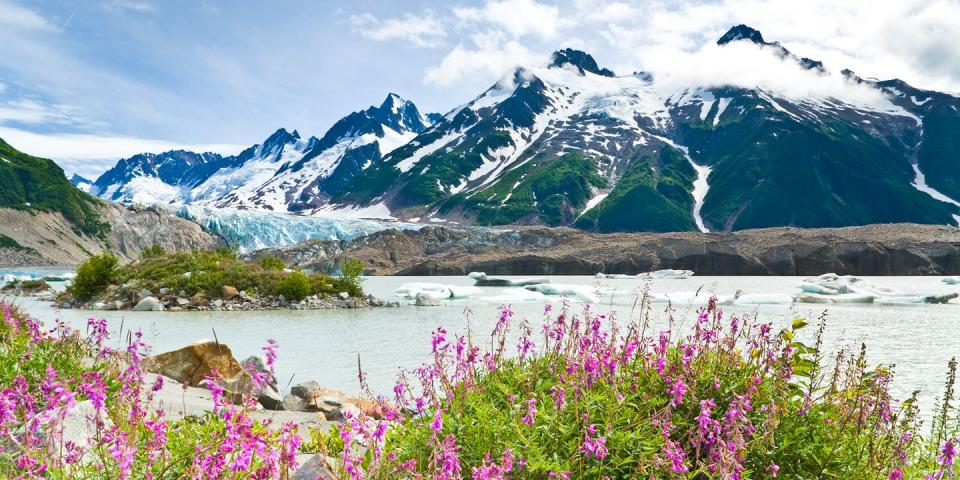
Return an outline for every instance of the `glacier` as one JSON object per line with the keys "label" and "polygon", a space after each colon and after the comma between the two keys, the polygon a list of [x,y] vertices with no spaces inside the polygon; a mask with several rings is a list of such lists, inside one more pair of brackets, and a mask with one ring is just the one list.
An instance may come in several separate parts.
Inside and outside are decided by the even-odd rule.
{"label": "glacier", "polygon": [[245,253],[264,248],[277,248],[309,240],[348,240],[386,230],[416,230],[424,226],[420,224],[372,219],[337,218],[314,216],[303,216],[281,213],[196,206],[183,206],[174,212],[179,216],[197,223],[210,233],[218,235],[241,252]]}

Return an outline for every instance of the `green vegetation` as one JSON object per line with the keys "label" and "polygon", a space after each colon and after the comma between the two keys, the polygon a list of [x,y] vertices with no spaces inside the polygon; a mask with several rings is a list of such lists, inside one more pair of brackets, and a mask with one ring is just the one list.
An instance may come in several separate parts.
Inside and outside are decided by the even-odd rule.
{"label": "green vegetation", "polygon": [[[823,321],[809,346],[798,339],[808,322],[800,318],[779,332],[752,316],[723,315],[711,301],[681,332],[674,329],[683,319],[669,319],[670,329],[656,332],[645,312],[636,322],[625,323],[588,310],[580,316],[566,308],[555,315],[547,308],[542,328],[523,319],[517,332],[509,332],[513,313],[504,305],[491,337],[449,337],[442,327],[432,332],[432,359],[409,376],[399,375],[391,400],[396,406],[385,422],[360,414],[326,433],[315,431],[306,447],[338,459],[339,474],[355,478],[516,479],[807,479],[882,480],[953,478],[959,429],[953,405],[956,361],[949,362],[946,389],[930,430],[919,422],[916,396],[899,403],[889,392],[894,372],[885,366],[869,367],[865,350],[843,351],[828,359],[822,349]],[[637,310],[649,312],[649,304]]]}
{"label": "green vegetation", "polygon": [[72,297],[82,301],[90,300],[105,290],[114,278],[116,272],[117,258],[107,252],[103,254],[91,257],[78,267],[77,274],[67,291]]}
{"label": "green vegetation", "polygon": [[257,260],[258,264],[263,268],[269,270],[282,270],[286,269],[286,265],[282,260],[277,257],[273,255],[262,257]]}
{"label": "green vegetation", "polygon": [[[923,121],[923,137],[920,150],[918,154],[918,164],[924,174],[929,185],[953,199],[960,198],[960,169],[957,168],[956,159],[960,157],[960,112],[945,106],[935,105],[935,110],[924,116]],[[958,104],[956,100],[951,97],[951,103]],[[933,100],[939,103],[940,99]]]}
{"label": "green vegetation", "polygon": [[312,293],[313,287],[310,277],[300,271],[294,271],[283,276],[277,281],[274,290],[275,294],[282,295],[287,299],[293,301],[301,301]]}
{"label": "green vegetation", "polygon": [[584,213],[576,222],[576,226],[603,232],[626,231],[688,231],[696,229],[692,214],[693,208],[692,185],[697,173],[681,151],[665,145],[655,159],[648,156],[633,159],[628,169],[607,197],[592,209]]}
{"label": "green vegetation", "polygon": [[159,245],[155,244],[143,250],[141,254],[141,258],[150,258],[163,256],[167,253],[165,249]]}
{"label": "green vegetation", "polygon": [[25,292],[34,292],[47,291],[51,290],[50,285],[45,281],[41,279],[35,280],[17,280],[9,283],[0,288],[0,291],[12,291],[17,290]]}
{"label": "green vegetation", "polygon": [[60,167],[50,160],[31,156],[18,151],[0,138],[0,208],[11,208],[28,211],[58,212],[71,222],[77,232],[91,236],[103,236],[109,229],[109,225],[102,221],[96,210],[99,200],[81,191],[69,183]]}
{"label": "green vegetation", "polygon": [[335,295],[341,292],[347,292],[353,296],[361,296],[363,292],[355,278],[335,278],[325,274],[307,274],[299,271],[285,272],[277,258],[255,261],[246,261],[239,258],[236,252],[228,249],[221,249],[213,251],[168,253],[147,255],[134,263],[117,267],[115,258],[108,254],[92,257],[78,268],[77,276],[67,293],[80,300],[87,301],[103,293],[109,285],[115,285],[119,294],[127,290],[136,292],[144,288],[155,292],[164,287],[172,292],[184,292],[189,296],[200,294],[209,298],[220,298],[223,286],[231,286],[240,291],[262,295],[283,295],[288,299],[297,301],[311,295]]}
{"label": "green vegetation", "polygon": [[362,277],[365,268],[363,262],[358,259],[347,259],[341,266],[341,272],[339,278],[341,284],[348,287],[347,291],[352,295],[362,294]]}
{"label": "green vegetation", "polygon": [[21,245],[14,239],[0,233],[0,248],[7,248],[22,251],[31,251],[35,252],[36,250],[29,247],[25,247]]}
{"label": "green vegetation", "polygon": [[595,162],[588,157],[574,153],[568,153],[556,158],[535,158],[503,175],[499,181],[467,198],[461,195],[444,204],[443,211],[461,203],[468,210],[477,212],[477,224],[496,225],[512,223],[530,215],[537,215],[544,224],[560,225],[572,222],[576,212],[585,206],[591,195],[592,187],[603,188],[607,186],[606,180],[597,172]]}
{"label": "green vegetation", "polygon": [[[728,107],[742,109],[742,113],[725,120],[716,127],[700,121],[679,125],[685,144],[698,153],[696,161],[713,166],[702,214],[704,220],[716,229],[728,228],[735,230],[775,226],[820,227],[905,222],[940,224],[952,224],[956,207],[934,199],[910,185],[914,175],[909,158],[901,141],[873,136],[865,127],[846,121],[828,119],[823,123],[799,120],[785,113],[772,110],[766,102],[741,96]],[[956,174],[953,164],[932,161],[934,154],[949,158],[955,147],[960,148],[946,123],[935,122],[930,127],[924,122],[925,138],[920,154],[922,167],[932,169],[927,179],[942,178],[944,187]]]}

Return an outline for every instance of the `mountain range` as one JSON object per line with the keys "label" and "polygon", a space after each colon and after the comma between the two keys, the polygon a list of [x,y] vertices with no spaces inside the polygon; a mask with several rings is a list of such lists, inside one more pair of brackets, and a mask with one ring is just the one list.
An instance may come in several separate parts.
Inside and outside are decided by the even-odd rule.
{"label": "mountain range", "polygon": [[948,94],[916,88],[900,80],[867,80],[848,70],[831,72],[819,61],[795,55],[779,43],[766,41],[758,30],[738,24],[718,40],[719,48],[753,47],[816,76],[838,75],[856,95],[802,95],[731,85],[675,85],[644,71],[621,75],[600,66],[591,54],[573,49],[557,50],[546,68],[518,68],[472,100],[442,115],[422,115],[413,103],[390,94],[381,106],[355,112],[338,121],[320,138],[302,139],[297,131],[278,130],[265,141],[233,156],[182,151],[138,155],[121,161],[94,182],[89,192],[115,201],[198,205],[307,214],[378,216],[425,222],[449,221],[486,225],[525,224],[568,225],[595,231],[727,231],[776,226],[823,227],[901,222],[956,224],[960,215],[960,99]]}

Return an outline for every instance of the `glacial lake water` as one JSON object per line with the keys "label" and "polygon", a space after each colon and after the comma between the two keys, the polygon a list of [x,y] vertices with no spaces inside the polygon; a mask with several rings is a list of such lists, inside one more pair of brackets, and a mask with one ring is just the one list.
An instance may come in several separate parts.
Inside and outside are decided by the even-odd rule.
{"label": "glacial lake water", "polygon": [[[33,316],[49,324],[58,318],[82,330],[90,316],[107,319],[115,339],[119,330],[141,330],[156,353],[178,348],[197,340],[217,338],[231,347],[237,359],[258,353],[269,337],[279,342],[278,376],[283,384],[314,380],[326,387],[358,392],[357,368],[358,356],[372,389],[388,395],[399,369],[414,369],[429,358],[431,331],[443,325],[451,336],[471,331],[478,343],[486,340],[497,318],[498,300],[465,299],[445,302],[442,306],[420,307],[404,304],[400,307],[345,310],[243,312],[124,312],[61,310],[39,300],[19,298],[14,302]],[[935,398],[942,394],[949,359],[960,354],[960,304],[956,299],[950,303],[937,305],[833,305],[797,304],[733,305],[723,307],[727,314],[758,315],[758,319],[784,328],[797,317],[809,317],[811,325],[805,334],[808,339],[815,331],[816,318],[825,311],[830,315],[824,341],[828,354],[847,347],[858,349],[861,342],[867,345],[869,363],[895,364],[894,393],[902,400],[914,390],[921,390],[921,406],[928,415]],[[649,281],[650,292],[676,294],[701,290],[730,295],[739,290],[752,294],[797,293],[800,277],[693,277],[681,280],[667,279]],[[594,311],[615,313],[619,322],[629,322],[639,290],[648,282],[635,279],[598,279],[588,276],[549,277],[554,283],[594,285],[604,294]],[[367,277],[364,290],[383,299],[394,299],[392,291],[408,282],[429,282],[468,286],[474,283],[467,277]],[[948,293],[960,290],[960,286],[944,285],[941,277],[866,277],[870,282],[907,292]],[[512,303],[516,322],[525,317],[538,327],[543,317],[543,301]],[[673,304],[674,318],[687,328],[694,322],[698,306],[682,303]],[[654,328],[667,328],[665,304],[653,306]],[[483,297],[500,297],[505,288],[484,286]],[[572,303],[574,311],[582,310],[583,304]],[[552,304],[559,305],[559,298],[551,297]]]}

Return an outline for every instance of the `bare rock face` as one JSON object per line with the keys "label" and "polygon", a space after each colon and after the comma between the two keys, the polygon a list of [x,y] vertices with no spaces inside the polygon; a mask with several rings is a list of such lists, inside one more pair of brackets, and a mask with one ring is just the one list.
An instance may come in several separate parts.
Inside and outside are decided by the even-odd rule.
{"label": "bare rock face", "polygon": [[0,267],[49,265],[74,266],[84,261],[89,255],[109,251],[125,262],[139,258],[143,250],[156,244],[168,251],[208,250],[225,244],[223,240],[204,231],[199,224],[179,217],[172,212],[159,207],[130,206],[106,202],[102,202],[99,210],[102,221],[110,224],[111,228],[105,237],[93,237],[78,233],[73,225],[60,213],[44,212],[32,212],[0,207],[0,234],[7,236],[26,248],[18,249],[0,248]]}
{"label": "bare rock face", "polygon": [[144,250],[154,245],[158,245],[168,251],[208,250],[224,244],[221,240],[204,231],[199,224],[179,217],[160,207],[153,206],[125,205],[110,203],[105,207],[105,215],[112,227],[107,239],[112,251],[125,259],[137,259]]}
{"label": "bare rock face", "polygon": [[145,364],[146,371],[175,379],[179,382],[193,387],[200,386],[202,381],[215,369],[228,383],[242,383],[248,374],[233,356],[230,349],[227,345],[205,340],[174,351],[162,353],[148,358]]}
{"label": "bare rock face", "polygon": [[484,271],[492,275],[591,275],[599,272],[613,274],[635,274],[663,269],[693,270],[699,275],[817,275],[828,272],[850,275],[960,275],[960,229],[948,226],[907,224],[885,224],[854,227],[811,229],[775,228],[715,233],[684,232],[670,233],[621,233],[601,234],[566,228],[532,227],[497,228],[428,226],[416,231],[384,231],[347,241],[310,241],[283,248],[258,251],[254,256],[275,255],[290,266],[320,270],[334,269],[346,259],[361,259],[370,275],[465,275],[472,271]]}

